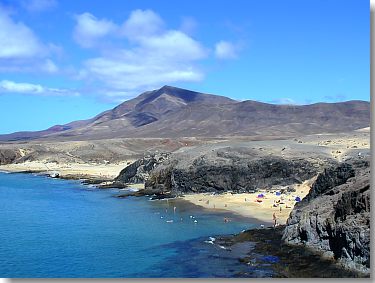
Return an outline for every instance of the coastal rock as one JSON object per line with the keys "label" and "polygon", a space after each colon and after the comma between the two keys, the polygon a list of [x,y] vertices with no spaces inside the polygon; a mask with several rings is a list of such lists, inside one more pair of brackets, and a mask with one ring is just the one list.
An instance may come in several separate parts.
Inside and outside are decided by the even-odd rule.
{"label": "coastal rock", "polygon": [[334,187],[344,184],[349,178],[354,177],[355,173],[351,165],[347,163],[344,163],[337,166],[325,168],[323,173],[319,174],[315,182],[312,186],[312,188],[308,195],[305,198],[306,201],[310,200],[326,192]]}
{"label": "coastal rock", "polygon": [[145,182],[148,178],[151,171],[159,164],[160,164],[169,158],[170,153],[155,153],[147,155],[142,158],[137,160],[125,168],[120,172],[119,176],[115,178],[115,182],[118,183],[128,184],[129,183],[141,183]]}
{"label": "coastal rock", "polygon": [[16,160],[21,157],[21,155],[19,151],[10,149],[1,149],[0,152],[0,165],[3,165],[12,163]]}
{"label": "coastal rock", "polygon": [[335,259],[342,263],[345,267],[366,273],[370,272],[370,169],[368,161],[363,160],[359,162],[350,164],[345,163],[325,170],[319,175],[310,192],[301,202],[296,205],[291,213],[283,234],[283,239],[287,244],[303,245],[320,252],[326,257],[330,257]]}
{"label": "coastal rock", "polygon": [[251,150],[243,148],[224,148],[226,149],[213,150],[208,153],[199,154],[192,156],[185,154],[175,154],[167,161],[152,171],[145,185],[146,188],[159,188],[164,191],[173,193],[179,195],[186,193],[197,193],[208,192],[219,193],[228,191],[239,192],[247,192],[256,190],[260,188],[270,188],[275,185],[285,186],[302,182],[315,176],[320,170],[319,166],[314,166],[313,162],[300,158],[291,158],[289,159],[277,156],[261,156]]}

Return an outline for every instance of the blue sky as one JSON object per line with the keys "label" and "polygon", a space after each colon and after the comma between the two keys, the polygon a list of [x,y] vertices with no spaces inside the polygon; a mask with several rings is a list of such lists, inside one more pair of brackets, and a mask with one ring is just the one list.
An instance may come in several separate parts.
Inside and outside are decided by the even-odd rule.
{"label": "blue sky", "polygon": [[0,134],[23,130],[39,130],[54,125],[91,117],[147,90],[158,88],[166,84],[229,97],[240,100],[255,100],[274,103],[306,104],[323,101],[370,100],[369,45],[369,1],[359,0],[281,0],[166,1],[126,1],[116,0],[98,1],[76,0],[0,0],[0,120]]}

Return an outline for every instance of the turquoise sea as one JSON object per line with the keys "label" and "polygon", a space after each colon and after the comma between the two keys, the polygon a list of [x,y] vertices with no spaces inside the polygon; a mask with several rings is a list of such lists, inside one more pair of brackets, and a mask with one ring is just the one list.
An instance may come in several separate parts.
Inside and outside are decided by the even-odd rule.
{"label": "turquoise sea", "polygon": [[[214,213],[180,201],[167,200],[150,201],[147,197],[119,199],[114,196],[124,192],[117,189],[100,190],[94,187],[82,185],[79,181],[72,181],[48,178],[31,174],[0,173],[0,277],[10,278],[51,277],[81,277],[85,278],[100,277],[116,278],[121,277],[235,277],[249,271],[250,267],[239,263],[238,258],[229,255],[226,250],[210,242],[210,237],[235,233],[254,227],[247,219],[231,216],[232,222],[223,223],[223,217],[229,216],[221,213]],[[252,270],[254,277],[269,277],[271,270]]]}

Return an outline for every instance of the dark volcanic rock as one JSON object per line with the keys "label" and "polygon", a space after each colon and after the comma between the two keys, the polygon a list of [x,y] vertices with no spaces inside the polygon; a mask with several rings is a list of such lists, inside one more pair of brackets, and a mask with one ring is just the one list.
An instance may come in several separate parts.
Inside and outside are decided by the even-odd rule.
{"label": "dark volcanic rock", "polygon": [[321,257],[319,253],[313,251],[300,246],[289,245],[282,241],[282,236],[284,228],[282,225],[275,228],[251,229],[236,235],[217,237],[215,243],[224,247],[229,251],[235,244],[249,242],[253,244],[253,248],[251,249],[244,247],[246,255],[239,258],[240,263],[248,264],[250,273],[252,268],[261,268],[265,265],[270,267],[274,271],[273,278],[338,278],[361,277],[367,277],[369,276],[354,271],[350,271],[335,263],[335,261]]}
{"label": "dark volcanic rock", "polygon": [[151,154],[139,159],[125,168],[120,172],[119,176],[115,178],[115,183],[122,183],[126,184],[131,183],[142,183],[148,179],[150,173],[157,165],[161,163],[169,157],[170,153],[154,153],[156,154]]}
{"label": "dark volcanic rock", "polygon": [[315,250],[321,251],[326,256],[335,258],[348,268],[364,272],[369,272],[370,268],[370,170],[368,161],[363,161],[356,164],[342,164],[326,170],[318,176],[316,183],[314,184],[310,193],[303,201],[297,204],[291,213],[289,218],[282,238],[289,244],[303,244]]}
{"label": "dark volcanic rock", "polygon": [[284,186],[296,183],[300,183],[314,176],[318,173],[318,168],[313,166],[311,162],[304,159],[295,158],[290,159],[274,156],[264,156],[260,157],[252,154],[251,150],[237,149],[226,149],[206,154],[202,154],[192,158],[181,154],[174,155],[169,160],[152,171],[149,178],[146,182],[146,187],[151,188],[161,187],[165,191],[170,191],[177,195],[196,192],[216,192],[218,193],[227,191],[242,192],[246,192],[278,185]]}
{"label": "dark volcanic rock", "polygon": [[12,163],[17,159],[21,157],[20,153],[17,149],[17,151],[9,149],[1,149],[0,152],[0,165],[3,165]]}
{"label": "dark volcanic rock", "polygon": [[324,172],[318,175],[317,179],[313,185],[311,190],[305,199],[310,200],[326,192],[334,187],[344,184],[347,180],[355,175],[355,173],[351,165],[347,163],[343,163],[338,166],[326,168],[325,167]]}

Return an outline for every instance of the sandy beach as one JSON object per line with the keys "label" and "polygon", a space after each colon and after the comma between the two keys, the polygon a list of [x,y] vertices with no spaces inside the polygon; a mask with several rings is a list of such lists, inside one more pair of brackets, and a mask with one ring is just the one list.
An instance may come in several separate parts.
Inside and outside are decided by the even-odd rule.
{"label": "sandy beach", "polygon": [[61,178],[85,178],[89,177],[91,178],[106,179],[111,180],[117,176],[120,172],[123,169],[127,166],[129,162],[134,162],[132,161],[105,164],[85,163],[48,163],[40,161],[35,161],[3,165],[0,166],[0,171],[13,172],[46,172],[44,173],[58,172]]}
{"label": "sandy beach", "polygon": [[[218,195],[210,194],[190,194],[184,196],[181,198],[194,204],[214,211],[217,210],[225,210],[245,217],[249,217],[257,219],[267,225],[273,221],[273,212],[276,215],[278,224],[285,224],[293,208],[296,203],[295,199],[297,196],[301,199],[307,195],[310,189],[312,184],[316,177],[306,181],[301,184],[297,184],[292,186],[297,191],[278,195],[275,194],[280,190],[261,190],[255,193],[247,193],[235,194],[227,193]],[[264,194],[264,197],[260,198],[257,195]]]}

